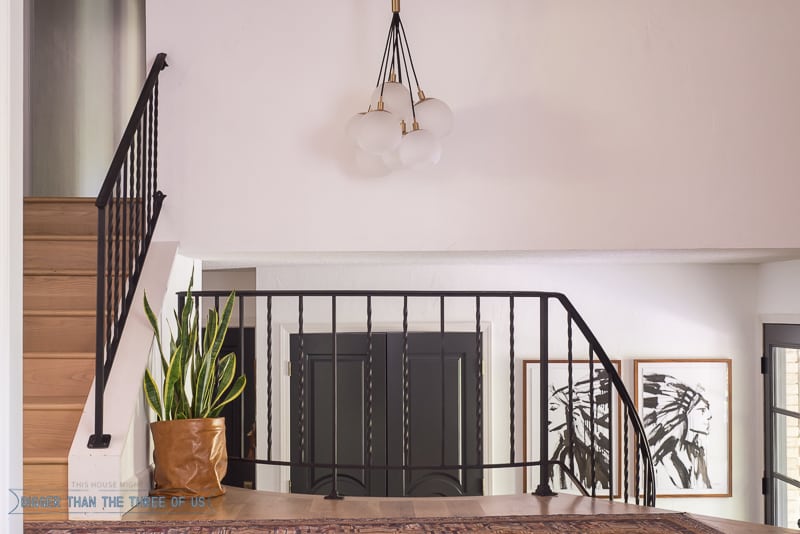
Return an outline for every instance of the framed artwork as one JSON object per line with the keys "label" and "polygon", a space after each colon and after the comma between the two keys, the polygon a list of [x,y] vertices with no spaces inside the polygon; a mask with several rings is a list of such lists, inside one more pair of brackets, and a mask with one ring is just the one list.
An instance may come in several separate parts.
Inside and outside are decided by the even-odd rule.
{"label": "framed artwork", "polygon": [[[598,360],[594,362],[592,368],[594,379],[590,380],[590,366],[588,360],[573,360],[572,369],[573,397],[571,413],[569,409],[569,366],[567,360],[549,360],[548,393],[549,404],[548,414],[549,455],[551,461],[559,461],[572,468],[576,477],[591,495],[592,478],[590,385],[594,385],[594,414],[595,464],[594,475],[596,495],[608,495],[611,480],[615,497],[620,497],[621,453],[621,430],[620,426],[621,402],[611,385],[610,377]],[[539,459],[539,424],[540,360],[523,360],[523,451],[524,461]],[[580,494],[579,490],[559,466],[551,466],[549,477],[551,489],[556,492]],[[533,491],[538,484],[538,468],[530,467],[523,470],[523,485],[526,492]],[[612,362],[620,374],[621,363],[618,359]],[[570,446],[569,425],[570,419],[572,423],[572,446]],[[614,461],[610,463],[609,448],[611,444]],[[616,436],[612,445],[611,436]],[[612,465],[614,476],[610,476]]]}
{"label": "framed artwork", "polygon": [[731,359],[636,359],[634,363],[634,381],[635,403],[646,432],[654,464],[657,497],[730,497],[732,493],[731,460]]}

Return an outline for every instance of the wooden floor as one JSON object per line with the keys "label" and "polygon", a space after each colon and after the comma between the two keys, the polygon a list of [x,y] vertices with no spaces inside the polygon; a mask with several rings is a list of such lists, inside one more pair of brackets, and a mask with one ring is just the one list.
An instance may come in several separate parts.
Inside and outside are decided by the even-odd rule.
{"label": "wooden floor", "polygon": [[[348,497],[340,501],[326,500],[320,496],[264,492],[229,487],[225,496],[209,500],[201,505],[188,502],[181,506],[172,507],[167,499],[166,508],[157,510],[138,507],[125,515],[125,520],[138,521],[145,520],[238,519],[355,518],[479,516],[579,514],[664,513],[671,513],[665,510],[564,494],[546,498],[523,495],[439,498],[382,498]],[[792,530],[749,523],[692,515],[696,519],[725,533],[734,534],[774,534],[796,532]]]}

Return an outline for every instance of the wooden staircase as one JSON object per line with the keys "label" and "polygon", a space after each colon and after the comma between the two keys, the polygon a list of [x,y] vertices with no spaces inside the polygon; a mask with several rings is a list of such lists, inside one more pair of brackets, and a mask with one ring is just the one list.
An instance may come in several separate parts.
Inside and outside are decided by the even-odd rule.
{"label": "wooden staircase", "polygon": [[97,230],[97,211],[91,198],[26,198],[24,204],[24,328],[23,336],[24,368],[23,404],[24,414],[24,495],[32,497],[59,496],[61,504],[56,508],[25,509],[25,521],[67,519],[68,513],[67,493],[68,489],[67,462],[70,448],[94,375]]}

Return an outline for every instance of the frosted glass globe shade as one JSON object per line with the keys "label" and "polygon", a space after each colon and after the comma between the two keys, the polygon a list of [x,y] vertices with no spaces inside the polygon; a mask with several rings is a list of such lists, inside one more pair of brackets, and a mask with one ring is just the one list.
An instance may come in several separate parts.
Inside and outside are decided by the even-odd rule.
{"label": "frosted glass globe shade", "polygon": [[379,177],[388,175],[391,171],[391,170],[384,162],[381,155],[370,153],[356,147],[355,160],[356,168],[361,175],[369,177]]}
{"label": "frosted glass globe shade", "polygon": [[418,122],[422,128],[428,130],[438,137],[443,137],[447,135],[452,131],[453,123],[453,114],[449,107],[441,100],[434,98],[427,98],[415,104],[415,111]]}
{"label": "frosted glass globe shade", "polygon": [[394,151],[387,152],[381,155],[383,162],[391,171],[398,170],[405,168],[399,157],[398,150],[392,150]]}
{"label": "frosted glass globe shade", "polygon": [[[388,111],[397,116],[398,122],[402,119],[408,122],[411,115],[411,99],[409,89],[404,85],[398,82],[385,82],[383,85],[383,96],[384,110]],[[377,104],[381,93],[381,85],[379,84],[373,92],[371,101],[374,108],[377,108]]]}
{"label": "frosted glass globe shade", "polygon": [[402,133],[398,118],[386,111],[374,110],[365,114],[360,121],[356,141],[359,147],[368,152],[375,154],[379,154],[393,150],[399,145],[402,138]]}
{"label": "frosted glass globe shade", "polygon": [[438,138],[428,130],[422,129],[411,131],[403,137],[403,140],[398,149],[399,158],[404,166],[415,168],[419,168],[438,163],[441,156],[441,144]]}
{"label": "frosted glass globe shade", "polygon": [[360,112],[350,117],[345,124],[345,132],[348,138],[349,138],[355,142],[357,140],[361,127],[361,119],[365,116],[366,112]]}

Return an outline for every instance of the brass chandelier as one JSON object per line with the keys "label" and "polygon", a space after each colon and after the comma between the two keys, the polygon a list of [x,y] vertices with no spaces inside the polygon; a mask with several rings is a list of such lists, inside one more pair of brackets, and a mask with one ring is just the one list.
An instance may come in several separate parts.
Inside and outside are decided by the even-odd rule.
{"label": "brass chandelier", "polygon": [[[357,161],[361,167],[367,167],[388,172],[405,168],[419,169],[437,163],[441,156],[441,138],[451,132],[453,124],[453,115],[449,107],[439,99],[427,97],[420,86],[403,24],[400,17],[400,0],[392,0],[392,17],[375,88],[370,99],[368,110],[357,114],[350,118],[346,125],[347,134],[357,145]],[[415,103],[412,89],[412,78],[418,98]]]}

